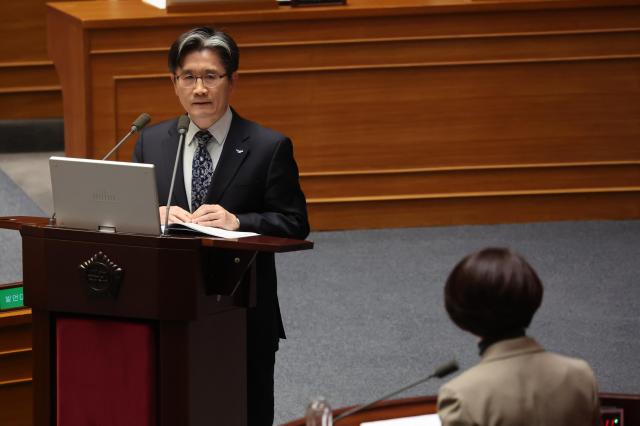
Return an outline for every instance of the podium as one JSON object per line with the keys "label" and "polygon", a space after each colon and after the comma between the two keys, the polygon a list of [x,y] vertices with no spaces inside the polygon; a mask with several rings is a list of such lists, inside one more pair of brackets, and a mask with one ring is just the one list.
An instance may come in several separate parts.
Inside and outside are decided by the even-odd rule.
{"label": "podium", "polygon": [[313,248],[312,242],[262,236],[231,240],[184,236],[169,237],[106,233],[51,227],[46,218],[10,217],[0,219],[0,228],[19,230],[22,236],[25,304],[32,307],[34,364],[34,425],[85,425],[100,420],[112,425],[206,425],[245,426],[247,417],[246,376],[246,312],[256,301],[256,255],[261,252],[286,252]]}

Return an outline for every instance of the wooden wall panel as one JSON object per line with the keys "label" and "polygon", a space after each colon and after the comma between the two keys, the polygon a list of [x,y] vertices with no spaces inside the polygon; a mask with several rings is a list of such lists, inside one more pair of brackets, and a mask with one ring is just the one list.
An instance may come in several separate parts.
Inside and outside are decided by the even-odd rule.
{"label": "wooden wall panel", "polygon": [[21,0],[17,1],[0,1],[0,40],[4,40],[0,48],[0,97],[0,120],[13,119],[58,118],[63,116],[62,108],[61,89],[53,63],[47,55],[46,32],[46,2],[58,2],[62,0]]}
{"label": "wooden wall panel", "polygon": [[46,45],[45,41],[46,33],[45,20],[46,0],[22,0],[20,1],[4,1],[0,7],[0,38],[4,41],[2,47],[2,62],[10,62],[43,61],[46,57]]}
{"label": "wooden wall panel", "polygon": [[13,311],[0,312],[0,425],[27,426],[32,425],[32,404],[33,400],[32,383],[32,358],[31,315],[30,309],[22,309]]}
{"label": "wooden wall panel", "polygon": [[[177,14],[170,16],[131,4],[124,10],[129,21],[114,25],[114,21],[123,16],[122,12],[90,7],[74,10],[74,14],[93,26],[91,50],[165,48],[175,39],[174,35],[198,25],[214,25],[234,35],[234,39],[241,44],[257,44],[323,42],[350,40],[372,40],[384,38],[405,38],[443,36],[471,36],[560,32],[577,32],[582,33],[601,30],[637,28],[640,12],[633,0],[627,2],[614,0],[608,5],[603,1],[566,2],[561,0],[531,1],[520,1],[520,5],[509,5],[509,0],[485,1],[481,4],[471,5],[467,1],[449,2],[454,6],[445,11],[434,1],[414,0],[412,8],[396,0],[349,0],[349,7],[293,9],[284,6],[278,10],[253,13],[229,13]],[[144,32],[138,31],[141,25],[147,26]],[[597,8],[584,7],[580,3],[586,6],[605,5]],[[528,6],[530,10],[517,10]]]}
{"label": "wooden wall panel", "polygon": [[48,61],[35,61],[31,62],[8,62],[0,63],[0,92],[8,92],[12,90],[15,92],[25,92],[34,91],[36,87],[59,91],[61,90],[53,64]]}
{"label": "wooden wall panel", "polygon": [[0,353],[0,376],[3,382],[10,381],[14,381],[26,378],[31,377],[32,373],[32,356],[31,347],[24,348],[6,351]]}
{"label": "wooden wall panel", "polygon": [[635,189],[640,188],[640,163],[585,163],[568,166],[563,164],[531,165],[517,165],[498,168],[492,167],[471,167],[364,171],[307,173],[302,176],[301,181],[305,193],[314,195],[308,200],[315,203],[358,200],[371,200],[395,196],[412,196],[435,197],[462,196],[490,194],[507,194],[564,190],[571,191],[588,189],[629,188],[630,183],[636,182]]}
{"label": "wooden wall panel", "polygon": [[29,119],[52,118],[61,118],[62,104],[61,94],[59,90],[43,90],[36,88],[32,91],[24,92],[11,91],[13,92],[4,92],[0,91],[0,111],[2,111],[2,116],[0,120],[16,120]]}
{"label": "wooden wall panel", "polygon": [[33,423],[32,415],[33,395],[33,390],[31,382],[20,382],[4,385],[0,384],[0,424],[4,425],[19,426],[31,426]]}
{"label": "wooden wall panel", "polygon": [[640,216],[640,192],[636,190],[627,192],[615,192],[608,190],[601,192],[574,193],[563,191],[556,194],[491,194],[461,195],[457,197],[439,197],[408,199],[398,199],[388,202],[380,200],[333,203],[329,202],[315,203],[312,199],[309,203],[309,215],[312,223],[321,223],[325,229],[352,229],[363,228],[363,223],[369,228],[414,227],[427,226],[444,226],[464,224],[487,224],[568,220],[573,220],[578,216],[584,220],[605,218],[614,220]]}
{"label": "wooden wall panel", "polygon": [[485,63],[511,61],[540,61],[567,58],[587,58],[604,54],[608,56],[625,55],[637,56],[640,42],[640,31],[621,31],[600,33],[545,33],[537,35],[501,35],[490,36],[424,37],[390,38],[363,40],[348,40],[330,43],[307,42],[296,44],[248,44],[242,48],[242,69],[289,69],[297,67],[312,68],[356,66],[423,65],[445,65],[453,63]]}
{"label": "wooden wall panel", "polygon": [[[67,154],[98,157],[105,153],[141,111],[149,112],[156,123],[182,112],[167,76],[166,49],[177,34],[196,25],[213,24],[230,32],[241,45],[241,77],[231,102],[239,113],[292,137],[315,229],[442,224],[453,217],[461,223],[559,219],[640,217],[632,203],[640,203],[640,143],[640,0],[564,2],[554,1],[447,3],[406,0],[401,2],[354,0],[348,7],[297,9],[282,8],[258,13],[212,13],[168,16],[127,2],[127,7],[103,9],[96,2],[65,14],[66,26],[76,26],[83,35],[88,72],[83,100],[91,108],[86,134],[79,132],[67,141]],[[376,204],[381,216],[394,213],[407,222],[387,223],[368,216],[340,224],[336,218],[350,217]],[[472,216],[457,213],[440,217],[439,201],[444,209],[457,209],[462,202],[477,213]],[[590,195],[609,202],[609,208],[584,208]],[[117,155],[122,161],[131,158],[132,142]],[[527,203],[532,200],[549,208],[529,208]]]}
{"label": "wooden wall panel", "polygon": [[[554,161],[576,162],[593,161],[617,161],[640,157],[640,122],[631,118],[640,116],[640,97],[628,88],[636,84],[640,73],[640,60],[594,61],[558,62],[524,64],[435,67],[394,67],[372,70],[348,69],[324,71],[318,70],[299,72],[248,72],[240,74],[240,82],[233,103],[239,112],[249,117],[262,116],[264,124],[287,133],[297,142],[296,154],[304,172],[380,169],[548,162],[552,152]],[[102,118],[95,129],[97,153],[107,151],[118,135],[125,133],[133,119],[142,111],[150,112],[155,122],[175,116],[180,110],[167,74],[150,75],[102,77],[96,78],[94,107]],[[130,158],[132,147],[123,150],[124,158]],[[118,111],[117,126],[112,122],[114,109]],[[106,98],[114,99],[114,106],[102,102]],[[260,103],[253,100],[256,93],[260,93]],[[389,83],[396,89],[389,94]]]}
{"label": "wooden wall panel", "polygon": [[[548,162],[551,154],[554,161],[572,162],[621,160],[640,157],[640,122],[632,118],[640,116],[640,93],[628,90],[640,74],[640,61],[609,61],[605,64],[587,61],[587,63],[549,63],[436,67],[404,67],[369,70],[352,69],[329,71],[241,74],[234,106],[248,117],[265,117],[263,122],[292,136],[298,144],[296,153],[304,172],[369,169],[388,169],[424,167]],[[260,103],[252,101],[255,93],[260,93]],[[607,80],[601,77],[601,72],[607,72]]]}
{"label": "wooden wall panel", "polygon": [[[172,88],[172,84],[166,63],[167,50],[160,52],[126,53],[96,55],[95,59],[91,63],[93,79],[91,83],[93,92],[97,95],[93,98],[92,108],[102,119],[95,122],[93,132],[95,139],[93,157],[100,157],[108,152],[118,139],[129,131],[132,121],[142,112],[148,112],[152,118],[152,124],[174,117],[180,113],[181,108]],[[120,160],[129,160],[133,151],[133,141],[121,148],[115,157]],[[161,70],[161,73],[149,75],[148,70]],[[113,57],[118,57],[118,64],[114,64]],[[120,74],[125,67],[127,74]],[[106,98],[110,102],[103,102]]]}
{"label": "wooden wall panel", "polygon": [[[114,87],[116,102],[116,110],[120,112],[115,118],[119,134],[127,133],[132,121],[143,111],[148,112],[153,118],[153,122],[156,123],[176,117],[182,110],[176,95],[167,97],[166,92],[173,93],[172,84],[168,73],[164,75],[139,78],[122,76],[116,77]],[[128,161],[132,156],[135,143],[130,143],[118,153],[118,159]],[[100,148],[102,150],[108,150],[108,145]]]}
{"label": "wooden wall panel", "polygon": [[0,352],[10,351],[16,349],[31,347],[31,325],[30,321],[25,323],[11,324],[7,324],[4,319],[0,318]]}

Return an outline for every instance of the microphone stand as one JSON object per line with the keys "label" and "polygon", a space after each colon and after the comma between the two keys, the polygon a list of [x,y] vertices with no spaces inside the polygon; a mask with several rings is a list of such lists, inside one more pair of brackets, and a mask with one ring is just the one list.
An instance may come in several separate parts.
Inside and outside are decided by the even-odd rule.
{"label": "microphone stand", "polygon": [[[135,126],[132,126],[131,130],[112,148],[100,161],[104,161],[111,156],[114,152],[118,150],[121,145],[134,133],[139,129]],[[49,226],[56,226],[56,212],[54,211],[52,215],[49,219]]]}
{"label": "microphone stand", "polygon": [[137,117],[135,121],[133,122],[130,130],[112,149],[103,157],[101,161],[105,161],[108,158],[115,152],[116,152],[123,143],[134,133],[140,130],[147,125],[151,118],[147,113],[143,113]]}
{"label": "microphone stand", "polygon": [[[100,160],[104,161],[117,151],[122,144],[134,133],[140,130],[148,124],[151,118],[147,113],[141,113],[132,124],[129,132]],[[56,222],[56,214],[55,210],[49,219],[49,226],[55,226]]]}
{"label": "microphone stand", "polygon": [[131,129],[107,154],[100,161],[104,161],[111,156],[114,152],[118,150],[121,145],[134,133],[138,130],[137,129],[134,125]]}
{"label": "microphone stand", "polygon": [[171,204],[173,193],[175,180],[177,172],[178,164],[182,151],[182,147],[184,143],[186,136],[187,128],[180,128],[178,131],[180,135],[179,140],[178,148],[176,154],[172,176],[166,208],[164,224],[164,228],[162,234],[164,236],[168,235],[168,230],[169,212]]}
{"label": "microphone stand", "polygon": [[440,367],[433,373],[426,377],[385,395],[375,400],[347,411],[337,416],[333,419],[333,423],[336,423],[340,420],[357,412],[359,412],[374,405],[379,402],[389,399],[394,396],[421,384],[433,378],[441,378],[458,370],[458,363],[454,360]]}

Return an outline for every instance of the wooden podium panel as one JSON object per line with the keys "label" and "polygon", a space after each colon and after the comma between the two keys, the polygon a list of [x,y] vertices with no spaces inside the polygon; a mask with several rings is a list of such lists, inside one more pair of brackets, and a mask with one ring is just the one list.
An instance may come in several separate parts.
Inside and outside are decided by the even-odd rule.
{"label": "wooden podium panel", "polygon": [[[170,14],[133,0],[112,2],[55,3],[48,6],[49,51],[58,70],[64,94],[66,154],[98,158],[105,154],[141,111],[149,112],[156,123],[182,112],[170,82],[166,62],[168,47],[178,34],[197,25],[213,25],[230,33],[241,46],[240,79],[231,102],[239,113],[293,137],[313,229],[327,229],[579,219],[620,219],[640,217],[640,85],[640,0],[527,0],[523,1],[403,0],[350,0],[347,6]],[[129,160],[133,147],[132,141],[119,152],[119,160]]]}

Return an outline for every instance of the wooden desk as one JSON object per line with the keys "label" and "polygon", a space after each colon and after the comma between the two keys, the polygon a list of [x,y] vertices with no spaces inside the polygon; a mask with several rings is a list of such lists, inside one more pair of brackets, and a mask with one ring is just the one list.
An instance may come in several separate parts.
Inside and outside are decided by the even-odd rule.
{"label": "wooden desk", "polygon": [[[437,396],[426,396],[385,401],[352,416],[348,416],[336,423],[341,426],[359,426],[362,422],[382,420],[431,414],[438,412],[436,404],[437,400]],[[301,418],[284,424],[281,426],[305,426],[305,419]],[[333,411],[335,416],[353,407],[346,407],[339,409]]]}
{"label": "wooden desk", "polygon": [[[279,7],[274,10],[169,14],[134,0],[58,3],[48,5],[49,52],[57,67],[64,92],[66,155],[95,158],[104,155],[141,111],[149,112],[156,123],[182,112],[169,81],[166,56],[170,44],[178,34],[197,25],[214,25],[232,34],[241,47],[240,81],[231,103],[239,113],[293,137],[313,229],[331,229],[584,219],[640,218],[640,0],[533,0],[529,1],[407,0],[350,0],[347,6],[308,8]],[[134,146],[132,141],[118,155],[121,160],[129,159]]]}
{"label": "wooden desk", "polygon": [[[339,421],[337,424],[341,426],[358,426],[363,422],[416,416],[437,413],[437,408],[436,404],[437,400],[437,396],[427,396],[392,400],[378,404],[373,407]],[[625,409],[625,424],[634,425],[640,421],[640,395],[621,394],[609,393],[600,393],[600,400],[602,406],[621,408]],[[298,419],[287,423],[281,426],[305,426],[305,419]],[[334,415],[345,411],[351,407],[335,410]]]}

